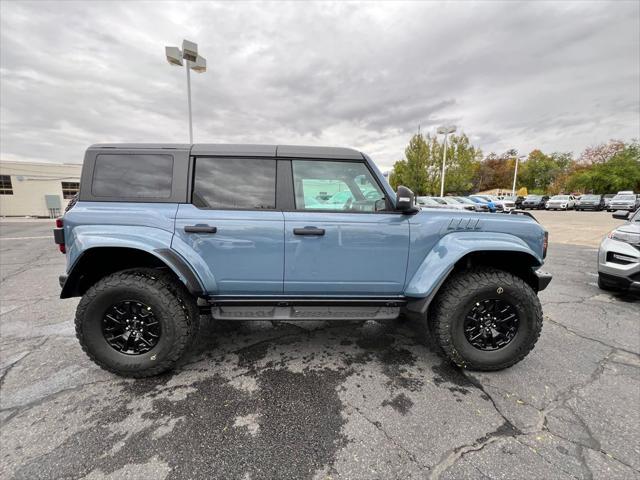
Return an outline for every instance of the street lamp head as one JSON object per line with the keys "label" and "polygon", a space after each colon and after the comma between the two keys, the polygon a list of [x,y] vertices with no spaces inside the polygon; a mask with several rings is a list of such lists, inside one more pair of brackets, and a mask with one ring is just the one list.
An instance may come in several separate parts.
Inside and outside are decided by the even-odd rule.
{"label": "street lamp head", "polygon": [[198,54],[197,49],[197,44],[193,42],[187,40],[183,40],[182,46],[183,56],[184,59],[190,61],[195,62],[197,58]]}
{"label": "street lamp head", "polygon": [[165,47],[166,58],[168,62],[173,65],[179,66],[183,66],[183,60],[182,53],[179,48],[175,47],[170,47]]}
{"label": "street lamp head", "polygon": [[456,126],[452,125],[450,126],[444,126],[438,127],[437,132],[439,134],[450,134],[455,132],[456,130]]}
{"label": "street lamp head", "polygon": [[193,61],[190,68],[197,73],[202,73],[206,72],[206,59],[201,56],[199,54],[194,62]]}

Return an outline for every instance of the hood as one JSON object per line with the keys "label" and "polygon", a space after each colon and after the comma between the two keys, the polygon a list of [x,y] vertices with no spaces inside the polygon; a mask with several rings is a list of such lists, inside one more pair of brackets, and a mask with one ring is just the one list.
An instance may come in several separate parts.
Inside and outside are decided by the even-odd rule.
{"label": "hood", "polygon": [[616,229],[616,231],[627,233],[640,234],[640,223],[636,222],[632,223],[628,223],[621,226]]}

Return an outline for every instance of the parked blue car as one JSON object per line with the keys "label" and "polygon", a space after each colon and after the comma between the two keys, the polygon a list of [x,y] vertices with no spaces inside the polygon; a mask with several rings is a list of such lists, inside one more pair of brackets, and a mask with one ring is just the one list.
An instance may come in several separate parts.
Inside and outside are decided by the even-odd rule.
{"label": "parked blue car", "polygon": [[395,193],[370,158],[361,152],[346,148],[248,145],[111,144],[90,146],[85,155],[78,201],[57,222],[54,237],[67,262],[66,273],[60,277],[61,298],[80,296],[74,327],[82,348],[97,365],[122,376],[141,377],[158,374],[176,366],[187,354],[198,332],[201,312],[209,314],[213,320],[390,320],[403,313],[428,325],[438,345],[455,365],[478,370],[499,370],[522,360],[535,345],[542,326],[542,309],[536,293],[547,286],[552,277],[540,271],[547,249],[547,233],[531,215],[490,216],[474,212],[416,208],[412,191],[402,186]]}
{"label": "parked blue car", "polygon": [[490,212],[495,213],[497,209],[496,204],[492,201],[486,198],[474,195],[470,195],[468,198],[469,198],[473,201],[479,204],[483,204],[487,206]]}

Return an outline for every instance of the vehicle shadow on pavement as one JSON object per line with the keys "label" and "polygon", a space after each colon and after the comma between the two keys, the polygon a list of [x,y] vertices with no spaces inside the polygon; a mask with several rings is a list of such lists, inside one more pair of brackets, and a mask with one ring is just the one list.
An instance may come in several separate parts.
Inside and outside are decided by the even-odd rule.
{"label": "vehicle shadow on pavement", "polygon": [[[104,385],[99,399],[83,400],[65,416],[80,415],[85,426],[51,451],[26,462],[16,473],[16,478],[39,478],[41,472],[54,470],[57,476],[80,476],[97,469],[104,473],[125,474],[134,463],[149,472],[167,471],[169,478],[311,478],[317,472],[334,473],[348,468],[353,453],[346,454],[344,448],[365,448],[352,445],[364,432],[374,442],[388,443],[394,454],[393,468],[399,477],[408,468],[424,472],[440,458],[442,446],[436,447],[432,459],[418,461],[404,448],[389,441],[382,427],[385,417],[406,418],[422,417],[430,411],[428,390],[444,390],[445,395],[461,403],[474,391],[474,384],[435,353],[435,348],[413,323],[400,321],[382,323],[341,321],[331,322],[212,322],[203,317],[201,333],[192,353],[175,372],[147,379],[120,380],[110,386],[112,395],[104,398]],[[481,430],[470,432],[470,441],[482,435]],[[360,455],[372,455],[368,446]],[[476,398],[476,402],[487,403],[487,399]]]}

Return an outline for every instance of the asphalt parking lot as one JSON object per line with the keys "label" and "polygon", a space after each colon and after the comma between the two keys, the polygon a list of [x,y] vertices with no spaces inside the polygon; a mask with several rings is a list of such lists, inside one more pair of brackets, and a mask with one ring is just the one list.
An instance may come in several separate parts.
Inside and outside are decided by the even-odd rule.
{"label": "asphalt parking lot", "polygon": [[442,478],[621,479],[640,478],[640,303],[637,298],[600,291],[595,283],[597,241],[619,222],[605,212],[534,212],[552,234],[546,269],[555,275],[550,288],[541,293],[545,315],[544,331],[536,348],[523,362],[503,372],[483,374],[456,370],[442,359],[417,325],[400,321],[387,324],[338,322],[204,324],[202,337],[181,370],[154,379],[126,380],[98,369],[82,352],[75,338],[72,321],[77,299],[59,300],[58,276],[65,266],[50,237],[51,222],[0,222],[1,315],[0,320],[0,408],[1,418],[0,478],[36,479],[65,478],[375,479]]}

